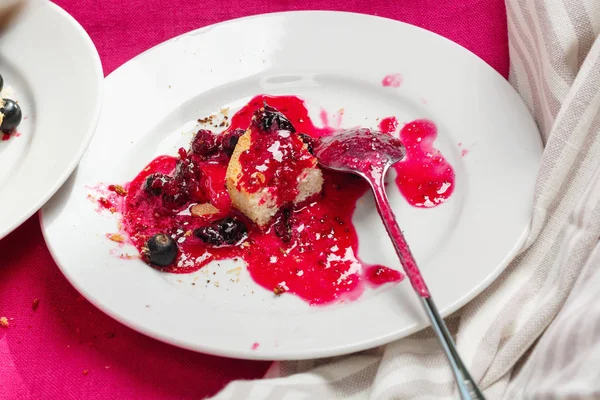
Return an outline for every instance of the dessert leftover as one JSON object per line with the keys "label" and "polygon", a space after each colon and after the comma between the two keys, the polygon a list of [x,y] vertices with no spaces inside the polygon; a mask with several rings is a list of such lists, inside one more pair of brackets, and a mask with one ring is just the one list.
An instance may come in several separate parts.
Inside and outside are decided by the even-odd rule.
{"label": "dessert leftover", "polygon": [[[225,116],[228,125],[222,133],[216,133],[204,128],[198,130],[188,149],[181,148],[176,156],[159,156],[151,162],[128,184],[108,186],[111,194],[98,199],[99,207],[120,215],[122,232],[139,251],[143,260],[153,267],[169,273],[187,273],[196,271],[214,260],[242,258],[254,281],[277,295],[292,293],[312,304],[321,304],[359,297],[366,284],[373,286],[400,281],[403,277],[398,271],[379,265],[365,266],[358,258],[358,237],[352,219],[357,202],[367,191],[367,184],[357,177],[320,168],[312,152],[314,140],[334,132],[331,128],[314,126],[303,101],[296,96],[274,96],[258,95],[231,117]],[[454,187],[453,169],[432,145],[435,130],[425,121],[413,121],[401,129],[400,137],[406,148],[407,158],[396,167],[399,183],[406,186],[404,193],[411,204],[422,207],[439,205],[450,196]],[[209,118],[198,120],[220,126]]]}

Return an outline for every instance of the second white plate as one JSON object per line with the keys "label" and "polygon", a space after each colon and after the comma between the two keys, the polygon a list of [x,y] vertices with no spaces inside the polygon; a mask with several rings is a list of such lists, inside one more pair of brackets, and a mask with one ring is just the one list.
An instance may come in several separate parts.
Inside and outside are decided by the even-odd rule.
{"label": "second white plate", "polygon": [[[518,251],[528,230],[535,179],[542,149],[536,126],[521,99],[505,80],[484,62],[459,46],[430,32],[391,20],[355,14],[324,12],[296,12],[244,18],[194,31],[164,43],[126,63],[107,78],[105,104],[97,133],[75,174],[42,211],[42,227],[49,248],[66,277],[87,298],[105,312],[134,329],[177,346],[218,355],[256,359],[302,359],[342,354],[373,347],[403,337],[425,326],[427,321],[409,284],[367,291],[355,302],[313,308],[292,295],[278,297],[254,284],[243,268],[239,283],[229,279],[227,272],[239,264],[233,261],[214,263],[192,275],[169,275],[153,270],[138,260],[124,260],[110,254],[115,247],[104,235],[117,230],[116,218],[98,214],[88,199],[89,187],[101,183],[127,182],[156,155],[175,154],[177,147],[187,145],[197,119],[226,107],[236,110],[255,94],[293,94],[306,99],[317,123],[321,106],[331,114],[343,107],[342,127],[377,126],[378,118],[395,115],[402,122],[428,117],[438,125],[436,145],[456,169],[456,191],[449,201],[434,209],[418,209],[408,205],[393,186],[390,190],[392,204],[441,312],[445,315],[459,308],[490,284]],[[371,198],[366,196],[353,217],[359,233],[359,254],[364,261],[398,267],[396,256],[374,209]],[[401,74],[404,82],[398,87],[384,87],[381,79],[390,74]],[[192,285],[193,279],[205,281],[208,274],[212,283]]]}
{"label": "second white plate", "polygon": [[75,168],[93,135],[100,113],[103,83],[103,74],[99,56],[90,38],[81,26],[66,12],[48,0],[35,0],[29,2],[23,13],[11,27],[0,37],[0,72],[4,79],[4,87],[10,87],[11,97],[19,103],[23,112],[23,119],[16,134],[8,140],[0,142],[0,240],[33,214],[59,189]]}

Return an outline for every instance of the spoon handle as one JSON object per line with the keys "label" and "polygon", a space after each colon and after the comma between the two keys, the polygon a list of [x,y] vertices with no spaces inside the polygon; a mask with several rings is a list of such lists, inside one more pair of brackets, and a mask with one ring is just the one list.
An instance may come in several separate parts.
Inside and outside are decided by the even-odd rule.
{"label": "spoon handle", "polygon": [[408,245],[391,209],[384,188],[384,178],[386,170],[384,170],[378,180],[372,176],[363,176],[368,180],[373,191],[378,211],[393,243],[400,262],[412,285],[419,297],[453,372],[459,391],[462,400],[486,400],[471,376],[468,370],[463,363],[457,351],[453,340],[443,319],[440,315],[423,279]]}
{"label": "spoon handle", "polygon": [[462,361],[457,351],[453,340],[443,319],[440,315],[432,298],[421,298],[422,304],[431,323],[432,328],[436,334],[453,372],[461,398],[465,400],[469,399],[485,400],[485,398]]}

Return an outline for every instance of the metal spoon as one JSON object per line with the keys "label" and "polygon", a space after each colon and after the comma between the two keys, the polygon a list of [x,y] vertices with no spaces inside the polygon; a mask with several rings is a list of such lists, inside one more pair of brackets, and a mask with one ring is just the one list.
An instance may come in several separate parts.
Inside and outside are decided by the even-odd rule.
{"label": "metal spoon", "polygon": [[452,338],[444,321],[440,315],[423,279],[409,247],[390,207],[384,188],[384,177],[390,166],[404,158],[405,150],[399,139],[395,138],[390,135],[367,129],[340,130],[332,135],[316,140],[313,145],[314,153],[321,166],[333,170],[355,174],[367,180],[374,194],[377,209],[381,217],[401,263],[414,289],[418,295],[452,369],[462,399],[485,399],[459,356]]}

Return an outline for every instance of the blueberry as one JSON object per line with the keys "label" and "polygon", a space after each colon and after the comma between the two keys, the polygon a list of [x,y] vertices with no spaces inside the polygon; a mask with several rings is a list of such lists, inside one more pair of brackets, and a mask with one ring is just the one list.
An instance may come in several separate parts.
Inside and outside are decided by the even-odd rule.
{"label": "blueberry", "polygon": [[302,133],[299,133],[298,135],[303,142],[307,145],[307,149],[310,153],[314,155],[313,151],[314,143],[314,139],[310,136],[306,134]]}
{"label": "blueberry", "polygon": [[5,133],[10,133],[16,129],[20,123],[22,118],[22,114],[20,106],[12,100],[8,99],[2,99],[3,105],[0,110],[4,117],[0,126],[0,130]]}
{"label": "blueberry", "polygon": [[174,262],[178,253],[178,246],[174,239],[165,234],[156,234],[149,239],[146,243],[143,253],[145,260],[152,265],[162,267],[166,267]]}
{"label": "blueberry", "polygon": [[194,153],[201,156],[209,156],[217,152],[219,145],[217,138],[219,138],[209,130],[200,129],[197,133],[192,142],[191,148]]}
{"label": "blueberry", "polygon": [[242,239],[247,232],[247,229],[244,223],[238,219],[229,217],[223,219],[219,221],[219,225],[224,237],[225,241],[229,244],[233,244],[237,242]]}
{"label": "blueberry", "polygon": [[153,174],[149,175],[146,179],[143,187],[146,192],[153,195],[159,195],[162,193],[164,185],[172,179],[168,175],[158,174]]}
{"label": "blueberry", "polygon": [[206,243],[218,246],[224,244],[224,239],[220,231],[218,226],[214,225],[211,225],[197,228],[193,231],[194,235]]}
{"label": "blueberry", "polygon": [[284,130],[292,132],[295,132],[295,129],[291,123],[283,114],[273,107],[269,106],[265,103],[264,107],[257,111],[256,118],[256,122],[260,128],[264,131],[269,133],[276,132],[280,130]]}
{"label": "blueberry", "polygon": [[247,234],[247,229],[244,223],[238,219],[228,217],[216,221],[210,225],[198,228],[194,230],[194,235],[206,243],[218,246],[225,245],[232,245],[240,241]]}
{"label": "blueberry", "polygon": [[240,138],[245,132],[243,129],[236,129],[227,133],[223,136],[221,145],[223,152],[229,156],[231,156]]}

